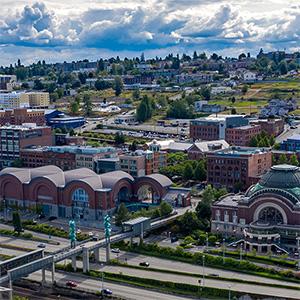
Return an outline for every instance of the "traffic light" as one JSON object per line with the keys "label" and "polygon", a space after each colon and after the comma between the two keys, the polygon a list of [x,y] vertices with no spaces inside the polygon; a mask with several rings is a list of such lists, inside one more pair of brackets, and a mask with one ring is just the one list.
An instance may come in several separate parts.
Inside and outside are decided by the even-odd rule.
{"label": "traffic light", "polygon": [[104,218],[104,223],[105,233],[105,237],[108,238],[110,237],[111,229],[110,217],[111,216],[107,215]]}
{"label": "traffic light", "polygon": [[71,240],[71,244],[72,243],[76,242],[77,239],[76,234],[76,224],[74,220],[70,220],[69,223],[69,239]]}

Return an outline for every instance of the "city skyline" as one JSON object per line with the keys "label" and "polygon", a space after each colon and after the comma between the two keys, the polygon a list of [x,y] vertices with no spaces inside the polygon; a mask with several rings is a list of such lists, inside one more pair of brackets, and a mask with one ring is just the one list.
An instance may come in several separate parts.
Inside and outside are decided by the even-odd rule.
{"label": "city skyline", "polygon": [[299,38],[300,7],[296,1],[287,1],[283,4],[276,0],[270,0],[263,3],[256,1],[196,1],[192,0],[187,3],[172,0],[154,1],[142,1],[136,0],[126,1],[96,0],[84,2],[78,0],[62,3],[56,0],[37,1],[17,1],[13,4],[8,1],[2,1],[2,11],[0,15],[0,64],[6,65],[15,61],[19,58],[26,64],[33,62],[39,59],[44,59],[49,62],[57,62],[75,60],[87,58],[93,60],[101,57],[105,58],[118,55],[122,58],[126,56],[130,57],[137,56],[143,51],[147,57],[163,56],[169,53],[179,53],[196,51],[216,52],[222,55],[235,56],[242,52],[250,52],[254,56],[262,47],[265,51],[272,50],[279,50],[298,51],[297,45]]}

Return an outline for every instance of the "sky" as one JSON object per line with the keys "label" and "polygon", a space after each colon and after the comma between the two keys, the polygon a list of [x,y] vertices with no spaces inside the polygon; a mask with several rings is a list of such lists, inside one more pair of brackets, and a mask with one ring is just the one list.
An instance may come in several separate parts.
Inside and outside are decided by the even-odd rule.
{"label": "sky", "polygon": [[27,64],[43,59],[47,62],[56,62],[77,60],[86,58],[92,60],[111,57],[118,55],[123,58],[137,56],[144,52],[146,58],[158,56],[164,56],[171,52],[192,54],[195,49],[197,52],[218,53],[225,56],[236,56],[242,52],[250,52],[255,56],[261,47],[265,51],[276,50],[298,51],[300,47],[300,0],[141,0],[43,0],[39,1],[23,0],[0,0],[1,7],[0,14],[0,65],[7,65],[16,62],[19,57],[23,63]]}

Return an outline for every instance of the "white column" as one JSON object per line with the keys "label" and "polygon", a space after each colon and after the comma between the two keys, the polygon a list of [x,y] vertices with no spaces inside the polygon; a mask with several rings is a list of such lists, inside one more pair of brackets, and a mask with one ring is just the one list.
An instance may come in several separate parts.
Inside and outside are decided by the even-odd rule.
{"label": "white column", "polygon": [[46,282],[46,271],[44,267],[42,270],[42,284],[43,286]]}
{"label": "white column", "polygon": [[100,250],[101,249],[97,248],[94,250],[95,262],[97,262],[97,264],[100,260]]}
{"label": "white column", "polygon": [[52,266],[52,284],[56,283],[55,282],[55,264],[53,261]]}

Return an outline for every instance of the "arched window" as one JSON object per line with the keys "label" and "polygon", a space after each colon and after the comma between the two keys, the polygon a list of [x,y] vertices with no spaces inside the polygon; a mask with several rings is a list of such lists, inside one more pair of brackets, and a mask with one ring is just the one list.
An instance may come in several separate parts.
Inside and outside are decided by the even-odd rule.
{"label": "arched window", "polygon": [[75,190],[72,195],[72,201],[75,202],[88,202],[89,200],[88,194],[87,193],[84,189],[80,188],[79,188]]}
{"label": "arched window", "polygon": [[263,223],[274,224],[283,224],[283,217],[280,211],[277,209],[273,207],[266,207],[259,212],[258,221]]}

